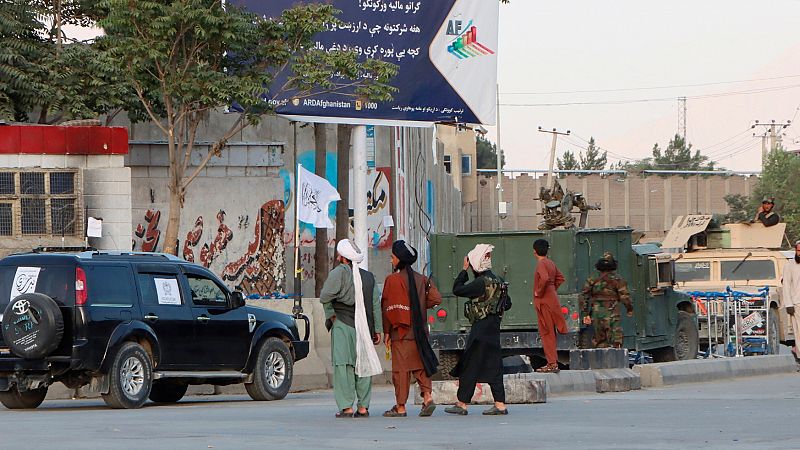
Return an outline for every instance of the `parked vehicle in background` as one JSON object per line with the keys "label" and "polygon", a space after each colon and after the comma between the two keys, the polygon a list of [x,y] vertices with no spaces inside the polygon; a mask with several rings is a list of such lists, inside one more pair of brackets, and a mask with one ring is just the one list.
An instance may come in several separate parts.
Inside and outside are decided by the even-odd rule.
{"label": "parked vehicle in background", "polygon": [[430,337],[433,348],[440,351],[440,372],[445,376],[456,362],[465,345],[470,325],[463,311],[465,300],[456,298],[451,291],[452,281],[461,269],[464,255],[479,242],[495,245],[493,253],[493,272],[508,281],[513,307],[505,313],[501,326],[501,343],[504,355],[542,355],[542,350],[533,303],[532,285],[536,262],[532,253],[532,243],[539,238],[547,239],[551,245],[549,256],[567,278],[558,291],[569,330],[568,334],[558,336],[559,361],[565,366],[569,362],[568,351],[578,347],[583,336],[579,319],[579,296],[587,277],[595,272],[594,264],[609,250],[618,261],[618,272],[628,283],[634,307],[634,317],[622,317],[625,348],[650,352],[656,362],[696,358],[698,349],[696,317],[691,297],[673,290],[673,268],[670,255],[664,254],[658,246],[650,244],[632,245],[630,228],[611,228],[606,229],[578,229],[493,233],[439,234],[431,237],[432,274],[443,296],[441,306],[429,311]]}
{"label": "parked vehicle in background", "polygon": [[213,273],[202,267],[170,255],[147,253],[115,253],[87,251],[78,253],[32,253],[10,256],[0,260],[0,309],[3,313],[0,346],[0,402],[9,409],[36,408],[44,399],[50,385],[59,381],[71,389],[89,385],[101,393],[103,399],[111,408],[139,408],[149,399],[159,403],[178,402],[192,384],[225,385],[243,383],[253,400],[271,400],[284,398],[291,387],[294,363],[309,353],[308,317],[299,314],[296,319],[305,321],[305,337],[300,337],[295,317],[261,308],[247,306],[241,292],[231,292]]}
{"label": "parked vehicle in background", "polygon": [[[723,292],[729,287],[736,291],[757,294],[760,288],[769,287],[769,330],[768,343],[770,353],[778,353],[780,344],[793,345],[795,336],[781,301],[782,270],[789,256],[780,250],[786,226],[783,222],[769,228],[759,223],[717,225],[710,215],[679,216],[661,246],[665,249],[670,248],[675,265],[676,288],[684,292],[704,291],[713,292]],[[708,323],[703,318],[703,314],[698,314],[700,329],[700,349],[706,351],[710,345]],[[721,344],[721,329],[711,333],[713,344]],[[691,223],[694,227],[686,226]]]}

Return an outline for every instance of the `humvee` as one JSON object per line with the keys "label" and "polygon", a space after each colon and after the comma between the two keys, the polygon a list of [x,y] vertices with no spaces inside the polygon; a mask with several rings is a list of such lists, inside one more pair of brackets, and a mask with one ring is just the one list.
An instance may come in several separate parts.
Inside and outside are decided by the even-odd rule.
{"label": "humvee", "polygon": [[[769,289],[769,335],[767,339],[770,353],[779,353],[779,343],[793,345],[795,338],[789,319],[781,302],[781,283],[783,267],[787,260],[787,255],[779,250],[784,236],[786,224],[780,223],[769,228],[759,223],[718,224],[710,215],[689,215],[677,217],[662,245],[663,250],[670,252],[674,261],[676,288],[683,292],[724,292],[727,286],[737,291],[755,293],[766,285]],[[703,319],[703,314],[699,314],[700,350],[707,351],[710,344],[721,344],[722,332],[711,333],[713,343],[709,341],[708,323]]]}
{"label": "humvee", "polygon": [[588,330],[582,329],[580,322],[579,297],[586,278],[595,273],[594,264],[607,251],[611,251],[618,262],[618,272],[628,283],[634,307],[634,317],[622,316],[624,346],[631,350],[648,351],[656,362],[696,358],[698,348],[697,321],[691,297],[673,290],[673,263],[669,254],[663,254],[658,246],[652,244],[632,245],[632,228],[574,229],[492,233],[437,234],[431,237],[432,275],[443,296],[441,305],[429,311],[430,339],[433,348],[440,352],[440,373],[446,376],[464,349],[470,325],[464,314],[465,299],[452,295],[452,283],[462,267],[464,257],[478,242],[495,245],[493,253],[493,272],[510,283],[509,290],[513,305],[504,315],[501,325],[501,343],[504,356],[519,355],[533,356],[532,362],[543,354],[533,302],[532,286],[536,263],[532,248],[533,242],[541,237],[551,243],[549,255],[567,279],[558,292],[569,330],[568,334],[558,336],[559,363],[568,366],[569,350],[586,345]]}

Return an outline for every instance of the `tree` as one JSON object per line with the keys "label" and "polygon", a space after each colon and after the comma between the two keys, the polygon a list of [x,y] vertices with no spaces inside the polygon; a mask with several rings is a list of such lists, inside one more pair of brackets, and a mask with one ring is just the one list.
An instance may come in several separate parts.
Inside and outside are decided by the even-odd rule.
{"label": "tree", "polygon": [[729,213],[725,215],[725,223],[736,223],[748,221],[753,218],[755,210],[751,206],[749,197],[739,194],[728,194],[723,197],[727,204],[729,209]]}
{"label": "tree", "polygon": [[[285,11],[277,19],[261,17],[219,0],[178,0],[167,2],[155,2],[136,0],[107,0],[108,17],[100,22],[107,34],[97,40],[107,55],[122,66],[140,104],[164,136],[168,146],[170,204],[164,251],[176,254],[181,212],[189,186],[213,157],[220,155],[228,140],[247,127],[258,122],[264,115],[273,113],[280,96],[290,91],[294,101],[325,93],[335,93],[347,98],[389,100],[394,89],[388,83],[398,70],[395,65],[372,59],[361,60],[353,51],[326,52],[315,48],[312,36],[324,30],[324,24],[336,21],[337,10],[326,4],[302,4]],[[229,128],[215,137],[207,152],[192,166],[191,159],[198,127],[211,111],[236,105],[237,116]]]}
{"label": "tree", "polygon": [[44,70],[41,63],[47,53],[46,42],[41,32],[46,28],[42,19],[42,11],[24,0],[0,0],[0,118],[11,120],[24,120],[28,113],[37,102],[37,93],[47,89],[42,76]]}
{"label": "tree", "polygon": [[562,156],[557,158],[557,164],[558,170],[579,170],[580,166],[575,156],[571,151],[567,150]]}
{"label": "tree", "polygon": [[596,146],[594,138],[590,136],[585,156],[581,153],[580,158],[580,170],[604,170],[607,163],[607,151],[603,151],[601,156],[599,150]]}
{"label": "tree", "polygon": [[[497,169],[497,147],[495,143],[493,143],[479,134],[476,137],[477,169]],[[505,166],[505,157],[504,153],[501,153],[501,168]]]}
{"label": "tree", "polygon": [[764,197],[775,197],[775,209],[780,214],[782,221],[787,224],[786,234],[791,242],[797,241],[800,237],[800,185],[797,181],[800,177],[800,156],[784,151],[783,146],[779,146],[769,153],[762,174],[750,200],[750,219],[754,216],[758,206]]}
{"label": "tree", "polygon": [[666,149],[662,151],[658,143],[654,144],[652,151],[652,157],[632,162],[619,163],[616,167],[626,170],[682,170],[686,171],[709,170],[715,170],[715,162],[710,161],[708,157],[701,155],[699,149],[693,153],[691,152],[692,145],[686,143],[680,135],[676,134],[670,141]]}

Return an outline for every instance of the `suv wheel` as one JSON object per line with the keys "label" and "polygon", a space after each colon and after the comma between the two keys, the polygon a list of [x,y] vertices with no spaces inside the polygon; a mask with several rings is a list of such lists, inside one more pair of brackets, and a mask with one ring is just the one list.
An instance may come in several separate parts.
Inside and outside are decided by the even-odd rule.
{"label": "suv wheel", "polygon": [[157,403],[173,403],[178,402],[186,393],[189,386],[185,383],[176,382],[172,381],[158,381],[153,383],[149,396],[150,400]]}
{"label": "suv wheel", "polygon": [[48,390],[48,388],[44,387],[32,390],[23,391],[19,391],[18,386],[14,385],[8,391],[0,392],[0,401],[7,409],[33,409],[38,407],[44,400]]}
{"label": "suv wheel", "polygon": [[271,337],[266,339],[260,344],[253,372],[253,383],[245,383],[245,388],[253,400],[261,401],[283,399],[288,393],[291,386],[293,371],[293,360],[288,346],[279,338]]}
{"label": "suv wheel", "polygon": [[115,356],[108,373],[109,379],[109,390],[108,394],[102,394],[102,398],[109,407],[117,409],[133,409],[141,407],[147,400],[151,390],[153,374],[151,362],[149,356],[139,344],[132,342],[125,342]]}

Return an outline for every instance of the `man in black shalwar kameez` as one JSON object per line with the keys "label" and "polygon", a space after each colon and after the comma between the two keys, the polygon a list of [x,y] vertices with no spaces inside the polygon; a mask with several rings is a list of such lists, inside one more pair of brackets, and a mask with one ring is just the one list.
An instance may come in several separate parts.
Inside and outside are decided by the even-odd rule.
{"label": "man in black shalwar kameez", "polygon": [[[454,406],[446,408],[447,413],[467,416],[467,406],[471,401],[477,383],[484,382],[490,384],[495,406],[484,411],[483,415],[503,415],[508,414],[505,404],[505,394],[503,379],[502,355],[500,341],[500,328],[501,316],[497,314],[489,314],[484,318],[477,320],[473,323],[467,340],[465,349],[451,375],[459,378],[459,387],[457,393],[457,401]],[[498,278],[491,271],[491,253],[493,246],[486,244],[479,244],[465,257],[463,269],[456,278],[453,287],[453,292],[456,296],[476,299],[487,295],[487,285]],[[467,271],[471,266],[475,279],[468,283],[469,276]]]}

